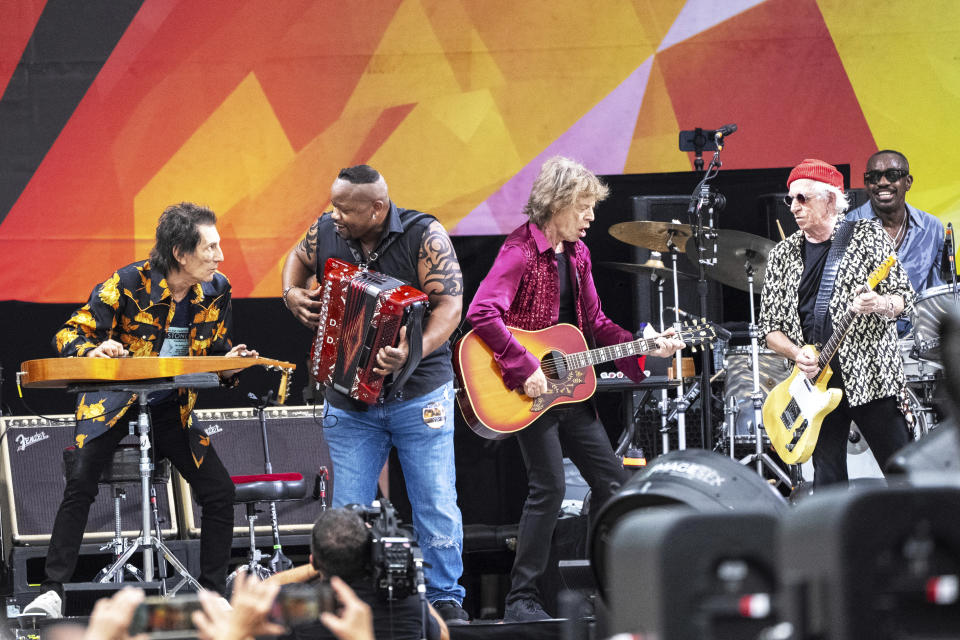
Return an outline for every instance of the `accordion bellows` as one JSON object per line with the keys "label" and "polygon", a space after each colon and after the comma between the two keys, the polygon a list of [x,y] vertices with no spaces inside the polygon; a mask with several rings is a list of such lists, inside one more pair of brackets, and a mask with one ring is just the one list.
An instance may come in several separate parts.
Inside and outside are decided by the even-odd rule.
{"label": "accordion bellows", "polygon": [[[364,269],[335,258],[329,258],[326,263],[322,283],[320,321],[311,354],[312,373],[318,385],[326,385],[356,400],[369,404],[377,402],[384,385],[384,377],[373,372],[376,362],[376,355],[383,346],[396,346],[401,327],[405,325],[418,305],[424,310],[429,302],[426,294],[393,277]],[[417,365],[408,361],[407,366]]]}

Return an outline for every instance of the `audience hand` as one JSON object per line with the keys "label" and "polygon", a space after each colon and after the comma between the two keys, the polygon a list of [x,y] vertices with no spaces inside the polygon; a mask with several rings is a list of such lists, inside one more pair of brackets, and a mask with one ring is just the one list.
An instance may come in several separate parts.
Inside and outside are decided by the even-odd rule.
{"label": "audience hand", "polygon": [[351,588],[339,578],[335,576],[331,578],[330,583],[342,607],[338,615],[327,612],[322,613],[320,617],[322,623],[340,640],[374,640],[372,611],[369,606],[359,598]]}
{"label": "audience hand", "polygon": [[194,611],[192,618],[193,622],[198,631],[198,637],[204,640],[243,640],[263,635],[280,635],[286,632],[284,627],[266,620],[281,585],[273,583],[261,582],[255,577],[249,576],[244,570],[237,574],[233,584],[232,611],[223,607],[217,594],[204,591],[200,592],[202,611]]}
{"label": "audience hand", "polygon": [[[144,600],[144,593],[142,589],[126,587],[109,598],[102,598],[97,601],[91,614],[87,629],[84,635],[85,640],[130,640],[129,628],[137,607]],[[149,637],[145,634],[139,634],[134,638],[143,639]]]}

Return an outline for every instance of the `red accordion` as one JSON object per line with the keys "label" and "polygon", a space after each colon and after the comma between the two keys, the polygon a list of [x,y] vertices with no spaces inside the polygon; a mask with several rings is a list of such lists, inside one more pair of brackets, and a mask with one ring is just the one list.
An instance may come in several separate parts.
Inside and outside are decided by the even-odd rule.
{"label": "red accordion", "polygon": [[427,295],[395,278],[363,269],[334,257],[326,261],[322,284],[320,321],[311,354],[312,373],[318,385],[326,385],[352,398],[373,405],[380,396],[384,383],[384,377],[373,372],[378,351],[385,346],[396,346],[401,326],[408,326],[407,332],[410,354],[402,370],[395,373],[394,385],[399,388],[419,362],[421,354],[421,324],[428,302]]}

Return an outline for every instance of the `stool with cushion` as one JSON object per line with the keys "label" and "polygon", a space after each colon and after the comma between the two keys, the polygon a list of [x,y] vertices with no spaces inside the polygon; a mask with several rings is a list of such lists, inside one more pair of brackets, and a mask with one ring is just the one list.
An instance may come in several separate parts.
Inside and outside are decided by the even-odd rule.
{"label": "stool with cushion", "polygon": [[[247,567],[248,574],[265,580],[272,572],[260,563],[265,556],[256,546],[255,531],[255,522],[257,518],[257,504],[263,502],[276,502],[302,499],[306,492],[306,482],[300,473],[270,473],[254,475],[232,476],[236,491],[234,504],[245,504],[250,546]],[[235,573],[228,577],[228,585],[232,583]]]}

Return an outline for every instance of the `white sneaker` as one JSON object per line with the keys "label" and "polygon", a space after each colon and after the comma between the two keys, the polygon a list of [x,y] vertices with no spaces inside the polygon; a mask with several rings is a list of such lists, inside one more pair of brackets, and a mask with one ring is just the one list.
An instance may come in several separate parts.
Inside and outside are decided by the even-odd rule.
{"label": "white sneaker", "polygon": [[21,616],[33,616],[49,618],[60,618],[63,616],[62,611],[62,600],[56,591],[48,590],[37,597],[22,610]]}

